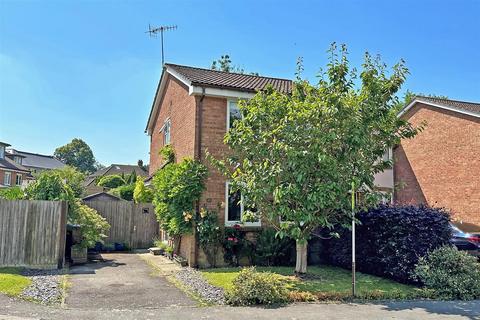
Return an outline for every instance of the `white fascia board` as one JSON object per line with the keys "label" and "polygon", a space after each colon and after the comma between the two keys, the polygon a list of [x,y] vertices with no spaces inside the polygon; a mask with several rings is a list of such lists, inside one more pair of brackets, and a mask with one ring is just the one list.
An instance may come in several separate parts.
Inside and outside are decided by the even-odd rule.
{"label": "white fascia board", "polygon": [[406,113],[408,111],[417,103],[421,103],[435,107],[467,115],[480,118],[480,114],[460,109],[437,104],[432,102],[427,101],[420,99],[414,99],[412,102],[399,112],[398,117],[400,117]]}
{"label": "white fascia board", "polygon": [[240,91],[227,89],[213,88],[197,86],[191,86],[189,92],[190,95],[203,95],[215,97],[235,98],[240,99],[251,99],[255,94],[250,92]]}

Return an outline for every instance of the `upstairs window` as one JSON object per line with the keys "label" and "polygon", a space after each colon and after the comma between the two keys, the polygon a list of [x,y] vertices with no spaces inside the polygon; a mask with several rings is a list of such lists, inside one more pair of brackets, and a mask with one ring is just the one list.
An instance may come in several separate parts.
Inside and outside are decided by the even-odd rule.
{"label": "upstairs window", "polygon": [[0,159],[3,159],[5,156],[5,147],[2,145],[0,145]]}
{"label": "upstairs window", "polygon": [[17,156],[15,156],[14,159],[15,163],[20,164],[22,164],[22,158]]}
{"label": "upstairs window", "polygon": [[228,101],[227,104],[227,130],[233,127],[233,123],[237,120],[241,119],[242,118],[240,110],[238,106],[237,101]]}
{"label": "upstairs window", "polygon": [[171,120],[168,118],[164,123],[163,128],[162,126],[161,132],[163,132],[163,141],[164,145],[166,145],[170,144],[171,140],[171,133],[170,135],[171,127]]}

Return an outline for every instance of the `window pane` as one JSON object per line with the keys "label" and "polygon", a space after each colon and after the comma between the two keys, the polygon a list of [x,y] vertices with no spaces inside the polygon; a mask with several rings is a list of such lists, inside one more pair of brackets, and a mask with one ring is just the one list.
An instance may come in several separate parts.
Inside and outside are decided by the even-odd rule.
{"label": "window pane", "polygon": [[233,194],[229,193],[228,200],[228,221],[240,221],[241,219],[241,207],[240,203],[241,197],[240,192],[237,192]]}
{"label": "window pane", "polygon": [[230,118],[229,124],[229,128],[232,128],[235,121],[241,119],[241,115],[240,111],[236,102],[231,101],[230,103],[229,101],[229,120]]}

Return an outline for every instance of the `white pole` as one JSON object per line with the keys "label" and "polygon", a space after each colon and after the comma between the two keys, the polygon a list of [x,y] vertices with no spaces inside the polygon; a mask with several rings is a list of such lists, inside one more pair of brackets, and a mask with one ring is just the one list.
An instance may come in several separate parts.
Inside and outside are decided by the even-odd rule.
{"label": "white pole", "polygon": [[355,185],[353,181],[352,182],[352,196],[351,200],[352,220],[352,296],[355,297],[356,293],[356,278],[355,276],[356,272],[356,268],[355,264],[356,260],[355,253]]}

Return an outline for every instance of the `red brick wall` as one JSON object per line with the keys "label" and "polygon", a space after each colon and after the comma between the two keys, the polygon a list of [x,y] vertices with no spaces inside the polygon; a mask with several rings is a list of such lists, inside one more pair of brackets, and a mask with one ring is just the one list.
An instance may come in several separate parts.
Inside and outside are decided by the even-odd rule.
{"label": "red brick wall", "polygon": [[223,142],[224,135],[226,134],[227,108],[227,99],[223,98],[205,97],[203,101],[202,114],[202,137],[201,146],[202,162],[206,164],[209,170],[209,174],[206,183],[206,188],[201,200],[201,206],[204,206],[211,210],[216,210],[218,213],[220,225],[224,225],[225,220],[224,207],[218,208],[219,205],[224,205],[225,199],[225,177],[209,164],[205,159],[205,152],[208,148],[209,153],[217,159],[221,158],[228,152],[228,148]]}
{"label": "red brick wall", "polygon": [[16,172],[8,170],[0,169],[0,184],[4,185],[4,180],[5,172],[9,172],[11,173],[10,186],[12,187],[16,186],[16,176],[18,175],[22,176],[22,182],[27,180],[27,174],[25,173]]}
{"label": "red brick wall", "polygon": [[162,160],[158,153],[160,149],[164,146],[163,132],[160,131],[166,119],[170,116],[171,122],[171,143],[175,150],[177,161],[181,161],[184,157],[194,157],[195,133],[195,126],[196,108],[195,97],[189,96],[187,87],[175,78],[168,75],[166,87],[159,111],[155,118],[155,124],[152,131],[150,147],[150,161],[149,174],[153,174],[162,164]]}
{"label": "red brick wall", "polygon": [[432,206],[445,207],[451,210],[455,218],[480,225],[480,119],[470,116],[421,104],[418,104],[404,116],[414,125],[418,125],[423,121],[428,122],[425,130],[412,139],[402,141],[400,146],[394,150],[394,176],[397,189],[395,193],[395,201],[402,203],[427,203]]}

